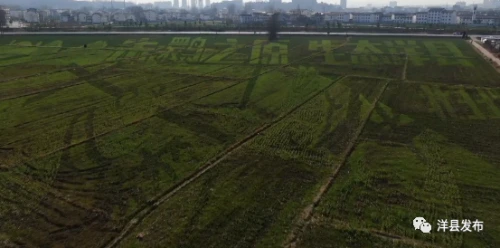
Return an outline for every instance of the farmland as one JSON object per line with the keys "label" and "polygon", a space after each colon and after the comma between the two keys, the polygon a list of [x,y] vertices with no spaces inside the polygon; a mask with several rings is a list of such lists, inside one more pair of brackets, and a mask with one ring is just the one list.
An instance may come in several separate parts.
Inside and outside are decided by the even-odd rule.
{"label": "farmland", "polygon": [[[264,36],[237,36],[221,35],[201,36],[68,35],[64,36],[22,36],[0,37],[0,243],[15,247],[315,247],[440,247],[500,247],[500,171],[500,74],[467,43],[460,39],[286,36],[269,43]],[[482,232],[436,232],[439,219],[484,220]],[[412,219],[422,215],[434,228],[430,235],[413,229]]]}

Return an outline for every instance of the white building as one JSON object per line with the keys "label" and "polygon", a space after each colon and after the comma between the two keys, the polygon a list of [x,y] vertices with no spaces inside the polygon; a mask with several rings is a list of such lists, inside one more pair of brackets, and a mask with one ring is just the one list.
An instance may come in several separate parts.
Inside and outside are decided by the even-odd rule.
{"label": "white building", "polygon": [[37,9],[31,8],[24,13],[24,20],[29,23],[36,23],[40,22],[40,17],[38,12]]}
{"label": "white building", "polygon": [[415,16],[412,14],[400,13],[402,14],[397,13],[399,14],[394,14],[394,22],[397,23],[405,23],[403,24],[414,23],[415,21]]}
{"label": "white building", "polygon": [[200,14],[199,19],[203,21],[211,20],[212,19],[210,15],[202,14]]}
{"label": "white building", "polygon": [[60,14],[60,21],[66,23],[71,21],[71,14],[67,11]]}
{"label": "white building", "polygon": [[427,23],[436,24],[457,24],[459,23],[459,19],[455,10],[447,10],[443,8],[430,8],[428,12],[427,19]]}
{"label": "white building", "polygon": [[256,12],[255,11],[252,15],[253,17],[253,21],[256,22],[266,23],[271,17],[271,16],[266,13]]}
{"label": "white building", "polygon": [[127,13],[126,13],[122,11],[117,11],[119,12],[115,12],[112,16],[112,20],[116,22],[123,22],[127,21]]}
{"label": "white building", "polygon": [[354,23],[376,23],[380,21],[380,18],[381,14],[379,13],[352,13],[352,19]]}
{"label": "white building", "polygon": [[447,10],[443,12],[442,11],[441,19],[441,23],[444,24],[458,24],[459,22],[459,18],[457,15],[456,11],[452,10]]}
{"label": "white building", "polygon": [[473,24],[472,15],[468,16],[470,15],[466,16],[460,16],[459,19],[459,23],[462,24],[467,24],[465,25]]}
{"label": "white building", "polygon": [[415,15],[415,21],[416,23],[425,24],[428,22],[428,12],[417,12]]}
{"label": "white building", "polygon": [[162,21],[161,22],[169,20],[171,17],[171,16],[168,12],[164,11],[160,11],[158,14],[158,18],[157,16],[158,21]]}
{"label": "white building", "polygon": [[157,15],[156,11],[152,10],[148,10],[144,11],[144,13],[145,17],[148,22],[154,22],[158,21],[158,13]]}
{"label": "white building", "polygon": [[10,12],[10,16],[11,18],[20,19],[24,19],[25,11],[11,10]]}
{"label": "white building", "polygon": [[381,16],[381,23],[390,23],[394,21],[394,15],[392,14],[385,14]]}
{"label": "white building", "polygon": [[85,23],[91,21],[91,18],[89,21],[88,16],[88,14],[83,12],[78,12],[80,13],[77,13],[76,17],[76,21],[80,23]]}
{"label": "white building", "polygon": [[241,14],[239,17],[239,22],[245,24],[249,23],[253,23],[253,16],[250,14]]}
{"label": "white building", "polygon": [[333,13],[329,13],[325,14],[324,20],[332,23],[335,22],[349,22],[350,18],[351,20],[351,15],[350,13],[342,12],[331,12]]}
{"label": "white building", "polygon": [[108,19],[106,14],[97,12],[93,14],[92,13],[91,19],[93,24],[97,24],[108,23]]}

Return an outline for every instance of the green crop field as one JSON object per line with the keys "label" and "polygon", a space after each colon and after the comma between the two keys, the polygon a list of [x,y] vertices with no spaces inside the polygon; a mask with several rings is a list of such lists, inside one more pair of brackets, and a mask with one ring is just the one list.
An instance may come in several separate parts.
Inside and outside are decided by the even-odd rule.
{"label": "green crop field", "polygon": [[[145,36],[123,35],[81,35],[41,36],[0,36],[0,246],[15,247],[325,247],[500,247],[500,74],[466,42],[459,39],[302,36],[284,36],[275,42],[268,42],[265,36],[195,35]],[[437,230],[440,220],[483,221],[483,229],[471,228],[471,232]],[[424,217],[432,226],[431,234],[415,230],[412,222],[415,217]]]}

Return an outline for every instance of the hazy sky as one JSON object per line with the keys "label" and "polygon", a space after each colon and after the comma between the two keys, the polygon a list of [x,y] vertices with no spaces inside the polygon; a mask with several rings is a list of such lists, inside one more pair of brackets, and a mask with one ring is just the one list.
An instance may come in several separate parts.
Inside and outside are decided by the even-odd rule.
{"label": "hazy sky", "polygon": [[[417,1],[407,0],[396,0],[400,6],[403,5],[444,5],[449,4],[450,6],[454,5],[458,1],[462,1],[460,0],[421,0]],[[386,0],[347,0],[348,7],[353,7],[366,6],[367,4],[371,4],[374,6],[383,6],[388,5],[390,0],[384,1]],[[145,3],[159,1],[169,1],[167,0],[132,0],[132,2],[141,3]],[[316,0],[319,2],[334,3],[338,4],[341,0]],[[466,0],[467,4],[482,3],[482,0],[478,1],[479,0]],[[218,2],[221,0],[213,0],[210,2]],[[246,2],[246,0],[243,1]]]}

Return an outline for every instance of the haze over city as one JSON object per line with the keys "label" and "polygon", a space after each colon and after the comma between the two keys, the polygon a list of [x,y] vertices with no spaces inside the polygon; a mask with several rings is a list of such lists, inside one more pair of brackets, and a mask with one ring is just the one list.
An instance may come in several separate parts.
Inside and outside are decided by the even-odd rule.
{"label": "haze over city", "polygon": [[[444,5],[442,6],[449,5],[453,5],[456,1],[452,0],[448,1],[442,1],[422,0],[418,1],[406,0],[398,0],[397,2],[400,6],[404,5],[405,6],[433,6]],[[377,0],[373,1],[373,0],[368,1],[362,0],[347,0],[347,7],[360,7],[367,6],[369,3],[373,6],[385,6],[389,5],[389,1]],[[341,0],[320,0],[317,2],[322,2],[334,4],[339,4]],[[157,1],[145,0],[135,0],[131,2],[138,3],[152,3],[161,1],[162,0]],[[470,1],[465,1],[467,4],[482,3],[482,1],[472,1],[468,0]],[[215,0],[211,2],[219,2],[222,0]],[[290,1],[282,1],[285,2],[292,2]],[[243,1],[246,2],[251,2],[249,1]]]}

